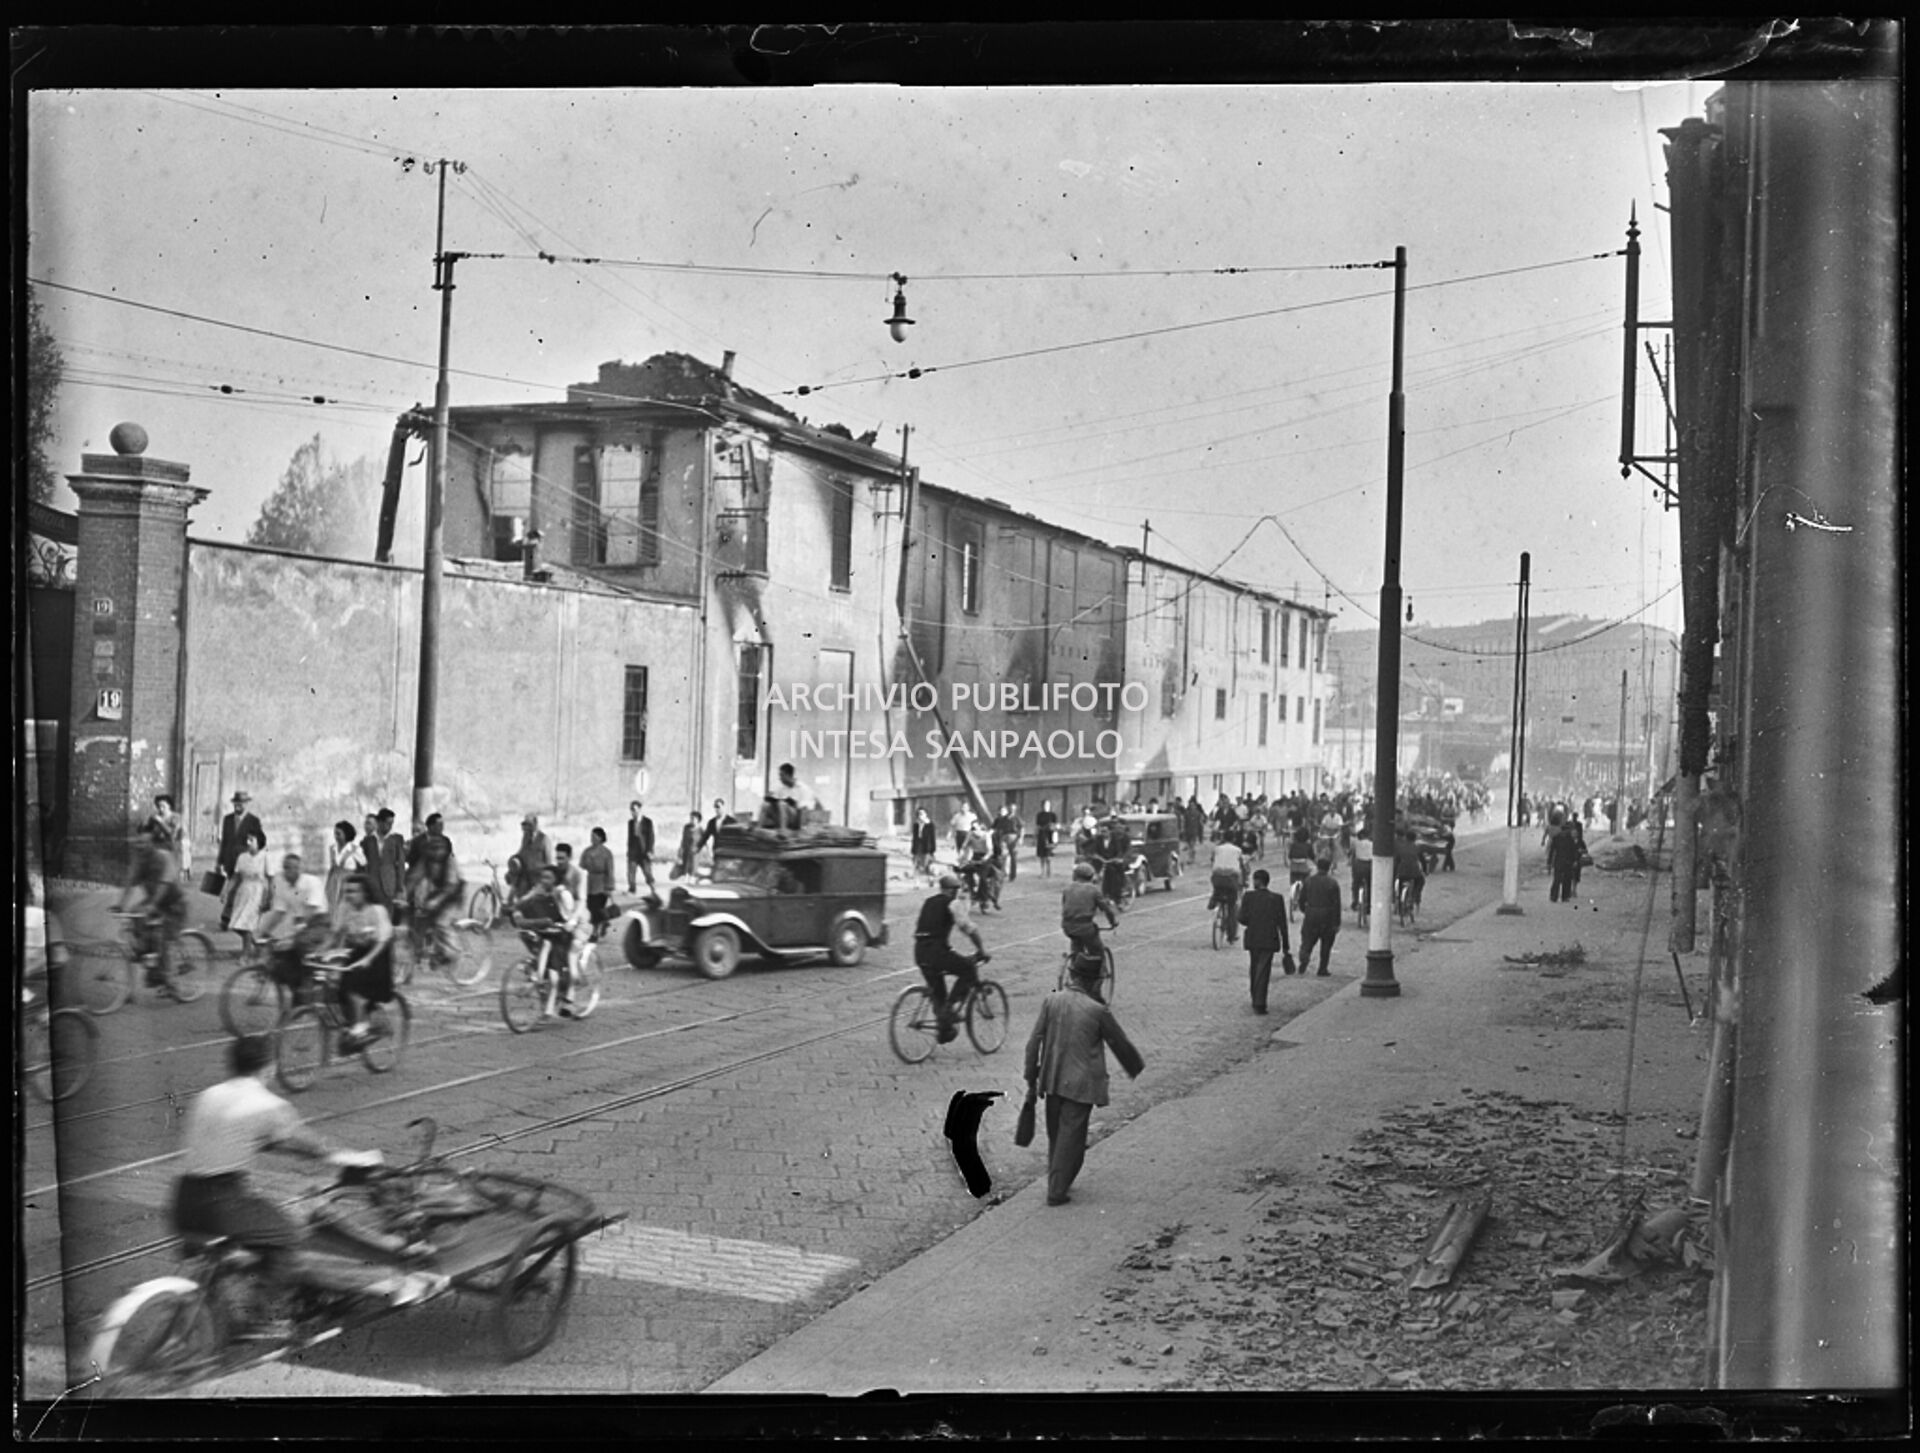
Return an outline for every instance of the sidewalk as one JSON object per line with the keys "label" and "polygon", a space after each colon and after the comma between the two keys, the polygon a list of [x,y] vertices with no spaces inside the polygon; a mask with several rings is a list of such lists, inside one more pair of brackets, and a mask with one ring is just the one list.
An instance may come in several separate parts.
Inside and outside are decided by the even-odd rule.
{"label": "sidewalk", "polygon": [[[1453,1284],[1472,1288],[1500,1253],[1525,1255],[1540,1274],[1511,1281],[1528,1315],[1550,1313],[1544,1263],[1586,1260],[1617,1198],[1590,1185],[1570,1187],[1575,1214],[1556,1217],[1516,1179],[1521,1161],[1558,1142],[1584,1149],[1590,1169],[1620,1142],[1629,1025],[1635,1045],[1627,1159],[1657,1162],[1655,1204],[1683,1197],[1704,1080],[1707,1031],[1689,1024],[1665,947],[1666,878],[1661,876],[1637,1008],[1629,999],[1650,897],[1645,873],[1587,871],[1577,907],[1546,903],[1546,876],[1532,861],[1517,917],[1483,907],[1429,938],[1394,936],[1398,998],[1361,998],[1357,981],[1275,1031],[1268,1050],[1188,1097],[1160,1104],[1094,1143],[1068,1207],[1045,1207],[1043,1173],[1014,1196],[712,1385],[713,1393],[1043,1392],[1382,1386],[1388,1379],[1353,1356],[1349,1317],[1409,1321],[1401,1281],[1445,1200],[1411,1186],[1394,1245],[1347,1233],[1375,1207],[1327,1184],[1342,1165],[1430,1164],[1449,1139],[1415,1127],[1427,1107],[1454,1106],[1473,1124],[1528,1121],[1493,1169],[1494,1211]],[[1208,1371],[1253,1341],[1301,1365],[1223,1384]],[[1012,1114],[990,1116],[989,1163],[1045,1165],[1045,1130],[1027,1151],[1011,1146]],[[1572,969],[1525,967],[1506,960],[1580,943],[1588,962]],[[1703,1008],[1705,956],[1685,961],[1694,1010]],[[1350,924],[1341,939],[1346,966],[1358,975],[1362,935]],[[1262,1239],[1286,1235],[1296,1280],[1280,1284],[1286,1269]],[[1315,1295],[1348,1298],[1308,1321]],[[1329,1359],[1354,1363],[1350,1375],[1328,1380]],[[1398,1386],[1441,1385],[1394,1374]],[[1222,1265],[1238,1279],[1221,1291]]]}

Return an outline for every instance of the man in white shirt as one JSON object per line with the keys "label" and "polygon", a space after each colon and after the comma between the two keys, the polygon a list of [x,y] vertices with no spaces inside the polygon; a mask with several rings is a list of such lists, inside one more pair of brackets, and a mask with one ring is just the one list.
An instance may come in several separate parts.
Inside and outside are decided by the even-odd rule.
{"label": "man in white shirt", "polygon": [[1223,901],[1229,908],[1228,943],[1236,943],[1238,939],[1238,907],[1241,888],[1244,878],[1244,860],[1242,851],[1229,835],[1217,843],[1213,854],[1211,879],[1212,893],[1208,909],[1217,908]]}
{"label": "man in white shirt", "polygon": [[324,927],[329,912],[323,885],[316,876],[304,872],[301,854],[289,852],[282,855],[280,870],[269,880],[264,907],[255,936],[267,945],[275,978],[290,985],[297,983],[303,972],[301,961],[307,930]]}
{"label": "man in white shirt", "polygon": [[[309,1250],[305,1231],[276,1204],[253,1191],[247,1176],[258,1153],[270,1149],[289,1151],[343,1167],[373,1167],[382,1163],[380,1153],[341,1149],[306,1126],[292,1106],[264,1086],[264,1076],[272,1066],[272,1051],[265,1036],[234,1039],[228,1050],[229,1078],[204,1090],[188,1107],[182,1130],[182,1172],[176,1183],[172,1219],[177,1232],[197,1238],[227,1237],[262,1252],[266,1279],[271,1287],[306,1281],[336,1290],[387,1297],[396,1306],[419,1301],[446,1288],[447,1277],[425,1272],[401,1272],[361,1265]],[[254,1329],[255,1336],[286,1337],[293,1329],[276,1317]]]}
{"label": "man in white shirt", "polygon": [[963,803],[950,819],[950,831],[952,835],[956,854],[963,854],[975,824],[975,817],[970,807]]}

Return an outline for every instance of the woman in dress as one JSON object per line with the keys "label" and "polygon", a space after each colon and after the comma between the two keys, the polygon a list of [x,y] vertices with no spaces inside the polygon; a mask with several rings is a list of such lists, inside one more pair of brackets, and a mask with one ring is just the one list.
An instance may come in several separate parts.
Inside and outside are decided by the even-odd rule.
{"label": "woman in dress", "polygon": [[248,833],[228,887],[228,926],[240,937],[243,961],[253,959],[255,951],[254,932],[258,925],[266,886],[266,869],[263,840],[256,834]]}
{"label": "woman in dress", "polygon": [[357,831],[351,821],[343,820],[335,824],[327,852],[326,902],[330,912],[340,901],[345,878],[364,870],[366,859]]}
{"label": "woman in dress", "polygon": [[1051,864],[1058,831],[1058,819],[1052,808],[1050,798],[1042,801],[1041,808],[1034,819],[1036,856],[1043,876],[1051,876]]}

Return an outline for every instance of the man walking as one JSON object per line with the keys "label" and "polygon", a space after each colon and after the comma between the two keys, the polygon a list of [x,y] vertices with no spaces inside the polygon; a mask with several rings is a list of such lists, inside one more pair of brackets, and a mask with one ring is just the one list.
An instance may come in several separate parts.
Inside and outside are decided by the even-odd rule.
{"label": "man walking", "polygon": [[381,808],[375,818],[375,849],[368,852],[366,871],[369,879],[371,900],[392,912],[405,907],[406,873],[406,842],[394,828],[395,814],[391,808]]}
{"label": "man walking", "polygon": [[644,814],[641,800],[633,800],[630,805],[626,852],[627,877],[629,895],[637,892],[637,877],[644,876],[651,894],[657,893],[651,866],[656,846],[655,826],[651,818]]}
{"label": "man walking", "polygon": [[522,840],[517,851],[513,885],[517,894],[529,892],[539,881],[540,870],[552,862],[548,839],[540,829],[537,814],[528,813],[522,820]]}
{"label": "man walking", "polygon": [[1253,1012],[1262,1015],[1268,1014],[1267,1000],[1273,958],[1276,952],[1283,952],[1283,970],[1290,975],[1294,970],[1290,947],[1289,914],[1287,899],[1269,890],[1270,874],[1263,868],[1254,870],[1251,888],[1241,900],[1237,921],[1246,929],[1245,940],[1249,953],[1249,983]]}
{"label": "man walking", "polygon": [[1110,1046],[1130,1078],[1137,1078],[1145,1066],[1143,1058],[1125,1034],[1111,1010],[1095,994],[1101,967],[1096,960],[1074,959],[1068,987],[1047,995],[1025,1048],[1025,1076],[1031,1092],[1045,1096],[1045,1122],[1049,1141],[1047,1204],[1054,1207],[1070,1202],[1069,1190],[1084,1162],[1092,1108],[1109,1104],[1109,1082],[1105,1051]]}
{"label": "man walking", "polygon": [[1341,885],[1331,876],[1332,860],[1322,856],[1315,863],[1315,873],[1302,885],[1300,893],[1302,945],[1298,971],[1305,975],[1316,944],[1319,948],[1318,976],[1328,976],[1331,948],[1340,928],[1342,900]]}
{"label": "man walking", "polygon": [[1549,817],[1547,862],[1551,877],[1549,902],[1574,902],[1580,846],[1578,840],[1558,808]]}

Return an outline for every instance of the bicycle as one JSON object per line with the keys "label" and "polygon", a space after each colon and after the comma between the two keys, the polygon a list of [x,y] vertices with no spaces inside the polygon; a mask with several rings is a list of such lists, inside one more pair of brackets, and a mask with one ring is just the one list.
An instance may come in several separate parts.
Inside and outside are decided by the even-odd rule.
{"label": "bicycle", "polygon": [[[889,1039],[896,1056],[908,1064],[918,1064],[930,1057],[939,1042],[940,1021],[927,986],[919,983],[903,989],[893,1003],[889,1023]],[[971,989],[948,1000],[951,1013],[964,1021],[968,1037],[980,1053],[991,1054],[1002,1048],[1008,1035],[1010,1010],[1006,993],[998,983],[976,976]],[[981,952],[968,960],[976,966],[989,961],[990,956]]]}
{"label": "bicycle", "polygon": [[487,977],[492,967],[488,925],[471,916],[443,924],[440,916],[411,911],[394,939],[394,974],[396,985],[411,984],[417,965],[426,964],[446,974],[459,987],[471,987]]}
{"label": "bicycle", "polygon": [[491,929],[498,918],[504,905],[514,896],[508,891],[501,878],[498,866],[489,858],[482,860],[489,870],[489,881],[476,888],[467,904],[467,917],[483,929]]}
{"label": "bicycle", "polygon": [[1236,904],[1231,900],[1224,898],[1217,906],[1212,925],[1212,946],[1217,951],[1224,945],[1232,945],[1238,936],[1238,923],[1235,911]]}
{"label": "bicycle", "polygon": [[[1115,959],[1110,945],[1103,941],[1101,949],[1103,961],[1103,970],[1095,986],[1096,997],[1103,1003],[1110,1005],[1114,1000],[1116,982]],[[1067,988],[1072,976],[1072,968],[1077,949],[1070,947],[1063,955],[1056,987],[1061,990]],[[1109,928],[1109,934],[1118,930]]]}
{"label": "bicycle", "polygon": [[1419,895],[1416,881],[1412,879],[1396,879],[1394,886],[1394,909],[1397,923],[1402,927],[1411,927],[1417,919],[1419,904]]}
{"label": "bicycle", "polygon": [[551,963],[553,943],[538,929],[515,923],[526,953],[519,962],[506,966],[499,981],[498,995],[502,1018],[511,1032],[520,1035],[557,1016],[584,1020],[594,1012],[600,1000],[599,972],[595,962],[599,944],[590,942],[584,946],[573,972],[569,999],[561,1003],[562,973]]}
{"label": "bicycle", "polygon": [[183,929],[166,948],[155,947],[158,930],[147,911],[112,911],[117,922],[114,959],[80,953],[88,965],[76,974],[75,989],[87,1011],[99,1017],[114,1013],[130,1001],[152,973],[158,973],[164,983],[152,986],[180,1003],[193,1003],[207,991],[216,952],[209,936],[199,929]]}
{"label": "bicycle", "polygon": [[[338,950],[304,960],[307,977],[291,995],[291,1006],[274,1029],[276,1079],[291,1092],[308,1089],[321,1069],[333,1062],[335,1037],[350,1029],[333,990],[345,968]],[[353,1050],[372,1074],[384,1074],[396,1068],[410,1037],[411,1009],[405,998],[397,992],[387,1004],[369,1004],[366,1011],[371,1034]]]}
{"label": "bicycle", "polygon": [[74,1006],[54,1010],[46,992],[24,991],[22,1002],[21,1075],[30,1093],[41,1102],[58,1103],[77,1093],[89,1079],[97,1059],[99,1031],[88,1012]]}

